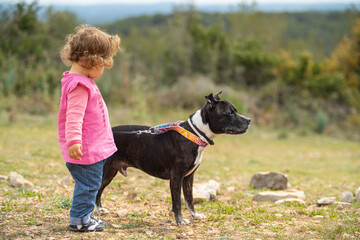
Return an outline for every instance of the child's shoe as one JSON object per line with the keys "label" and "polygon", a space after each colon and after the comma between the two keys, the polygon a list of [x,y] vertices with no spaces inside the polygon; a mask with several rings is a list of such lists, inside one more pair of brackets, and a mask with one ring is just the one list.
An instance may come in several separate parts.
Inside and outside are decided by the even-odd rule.
{"label": "child's shoe", "polygon": [[98,222],[100,226],[101,225],[104,226],[104,229],[107,225],[108,224],[104,221],[96,217],[95,215],[91,214],[90,218]]}
{"label": "child's shoe", "polygon": [[104,230],[106,226],[106,222],[102,221],[103,220],[97,221],[93,218],[95,217],[97,219],[95,216],[91,215],[91,217],[89,223],[85,225],[79,224],[81,225],[70,225],[69,228],[71,231],[80,232],[95,232],[102,231]]}

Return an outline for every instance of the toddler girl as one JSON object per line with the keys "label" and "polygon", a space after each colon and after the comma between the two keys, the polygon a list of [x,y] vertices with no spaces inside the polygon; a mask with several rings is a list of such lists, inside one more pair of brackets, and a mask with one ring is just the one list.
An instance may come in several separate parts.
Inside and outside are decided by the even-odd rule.
{"label": "toddler girl", "polygon": [[119,49],[120,39],[117,35],[111,36],[96,28],[82,25],[76,29],[76,33],[72,35],[67,36],[66,43],[60,53],[63,62],[71,66],[70,70],[63,73],[61,82],[62,86],[58,120],[58,127],[59,141],[62,155],[67,167],[75,181],[72,205],[70,212],[70,230],[79,232],[96,231],[102,231],[106,226],[106,222],[99,219],[92,214],[94,207],[96,196],[102,180],[103,166],[106,158],[112,155],[117,149],[114,143],[113,135],[111,129],[107,108],[98,88],[93,79],[100,77],[103,74],[104,68],[111,68],[113,64],[113,57]]}

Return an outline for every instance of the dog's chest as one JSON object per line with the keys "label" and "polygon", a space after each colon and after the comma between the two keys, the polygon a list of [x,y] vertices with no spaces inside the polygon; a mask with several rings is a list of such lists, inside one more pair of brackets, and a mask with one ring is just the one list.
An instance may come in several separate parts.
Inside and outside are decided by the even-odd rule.
{"label": "dog's chest", "polygon": [[194,172],[200,164],[202,160],[203,154],[203,152],[205,148],[201,147],[199,147],[198,150],[198,152],[192,168],[191,170],[187,172],[185,176],[187,176]]}

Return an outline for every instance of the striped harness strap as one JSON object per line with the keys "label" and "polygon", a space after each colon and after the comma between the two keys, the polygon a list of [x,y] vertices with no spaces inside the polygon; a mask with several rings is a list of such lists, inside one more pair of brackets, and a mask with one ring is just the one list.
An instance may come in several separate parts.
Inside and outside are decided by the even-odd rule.
{"label": "striped harness strap", "polygon": [[193,142],[202,147],[206,147],[208,144],[199,138],[199,137],[180,126],[180,125],[182,122],[180,121],[176,121],[178,122],[172,123],[163,124],[150,128],[150,132],[153,134],[161,134],[171,130],[175,131],[179,133],[184,137],[188,139]]}

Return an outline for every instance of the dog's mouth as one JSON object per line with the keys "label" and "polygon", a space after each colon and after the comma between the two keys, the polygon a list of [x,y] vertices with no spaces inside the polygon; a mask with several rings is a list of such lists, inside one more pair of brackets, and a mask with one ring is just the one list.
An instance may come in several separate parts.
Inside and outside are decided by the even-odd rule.
{"label": "dog's mouth", "polygon": [[226,133],[228,134],[235,135],[240,135],[246,133],[247,129],[239,131],[240,130],[226,129]]}

